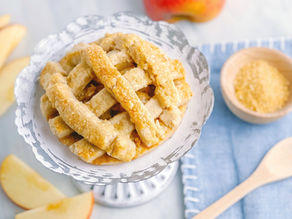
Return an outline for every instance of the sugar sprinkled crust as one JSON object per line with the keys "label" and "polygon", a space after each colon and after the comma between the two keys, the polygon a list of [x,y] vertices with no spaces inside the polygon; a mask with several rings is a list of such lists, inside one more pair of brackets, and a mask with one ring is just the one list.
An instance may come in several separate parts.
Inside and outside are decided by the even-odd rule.
{"label": "sugar sprinkled crust", "polygon": [[96,164],[108,164],[135,159],[163,142],[175,131],[182,119],[186,106],[192,95],[190,88],[185,79],[185,71],[181,63],[177,60],[173,60],[168,57],[157,47],[133,34],[114,33],[109,34],[97,41],[89,44],[82,43],[78,44],[58,62],[49,62],[41,72],[40,82],[46,93],[41,98],[41,110],[48,121],[53,134],[57,136],[61,142],[69,146],[70,150],[86,162]]}

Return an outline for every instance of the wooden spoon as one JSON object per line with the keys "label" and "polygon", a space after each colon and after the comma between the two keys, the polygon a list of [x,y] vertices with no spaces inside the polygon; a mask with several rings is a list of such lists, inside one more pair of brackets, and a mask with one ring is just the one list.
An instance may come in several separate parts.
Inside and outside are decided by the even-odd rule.
{"label": "wooden spoon", "polygon": [[251,176],[220,199],[218,200],[193,218],[194,219],[211,219],[216,217],[243,197],[250,192],[255,189],[265,184],[284,179],[292,176],[292,137],[283,140],[275,145],[266,155],[260,164]]}

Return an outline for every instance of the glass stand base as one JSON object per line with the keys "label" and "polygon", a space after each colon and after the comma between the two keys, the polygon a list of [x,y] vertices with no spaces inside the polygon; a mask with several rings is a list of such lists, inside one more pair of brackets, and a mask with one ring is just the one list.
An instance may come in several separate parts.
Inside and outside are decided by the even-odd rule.
{"label": "glass stand base", "polygon": [[143,204],[151,200],[160,194],[170,183],[173,179],[177,171],[178,167],[178,162],[175,162],[166,167],[162,172],[146,180],[134,183],[119,183],[111,185],[96,185],[92,186],[88,185],[75,181],[74,182],[78,189],[83,192],[87,191],[92,190],[95,198],[95,201],[100,204],[111,207],[115,207],[122,208],[135,206]]}

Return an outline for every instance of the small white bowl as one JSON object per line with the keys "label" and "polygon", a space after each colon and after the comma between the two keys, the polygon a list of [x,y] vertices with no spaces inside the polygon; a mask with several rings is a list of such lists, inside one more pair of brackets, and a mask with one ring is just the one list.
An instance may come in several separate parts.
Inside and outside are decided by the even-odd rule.
{"label": "small white bowl", "polygon": [[[237,116],[243,120],[252,123],[258,124],[262,124],[272,122],[286,115],[292,111],[292,59],[283,53],[277,50],[261,47],[253,47],[251,48],[243,49],[239,51],[234,54],[226,61],[221,70],[221,88],[223,97],[227,105],[232,112]],[[255,60],[264,60],[277,68],[290,82],[290,96],[285,106],[281,109],[277,111],[270,113],[261,113],[253,111],[247,108],[239,102],[235,95],[234,86],[234,79],[236,75],[243,66]]]}

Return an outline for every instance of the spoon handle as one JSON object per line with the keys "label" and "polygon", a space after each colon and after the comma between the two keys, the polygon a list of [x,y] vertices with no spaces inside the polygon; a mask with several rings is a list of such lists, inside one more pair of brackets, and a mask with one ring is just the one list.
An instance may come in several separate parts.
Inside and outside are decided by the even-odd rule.
{"label": "spoon handle", "polygon": [[253,174],[243,182],[228,193],[220,199],[215,202],[212,204],[207,208],[194,217],[192,218],[195,219],[212,219],[216,217],[243,197],[251,191],[264,184],[266,183],[264,181],[260,174]]}

